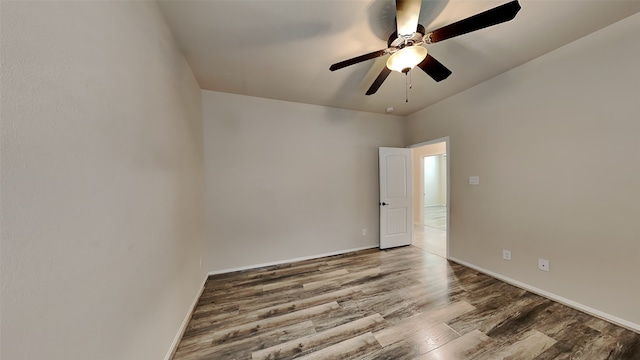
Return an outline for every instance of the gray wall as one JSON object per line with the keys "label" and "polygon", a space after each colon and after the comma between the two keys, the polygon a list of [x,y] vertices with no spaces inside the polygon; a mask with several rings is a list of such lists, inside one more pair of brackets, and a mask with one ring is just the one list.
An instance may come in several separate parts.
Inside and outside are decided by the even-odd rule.
{"label": "gray wall", "polygon": [[[409,145],[450,135],[451,192],[450,249],[453,257],[615,316],[640,330],[640,288],[636,285],[640,267],[640,200],[640,68],[637,63],[640,56],[640,13],[410,116],[406,133]],[[550,273],[537,270],[538,257],[550,260]],[[513,260],[509,262],[501,260],[502,248],[511,249]],[[480,175],[480,186],[468,186],[468,177]]]}
{"label": "gray wall", "polygon": [[0,358],[8,360],[73,359],[164,359],[206,275],[206,262],[201,268],[199,262],[204,251],[204,173],[200,91],[155,2],[2,2],[1,27],[1,189],[1,282],[2,290]]}
{"label": "gray wall", "polygon": [[[207,91],[202,91],[207,187],[207,232],[211,270],[217,271],[379,245],[379,229],[378,146],[402,147],[404,143],[403,133],[405,118],[367,113]],[[362,237],[362,228],[367,228],[367,235]]]}

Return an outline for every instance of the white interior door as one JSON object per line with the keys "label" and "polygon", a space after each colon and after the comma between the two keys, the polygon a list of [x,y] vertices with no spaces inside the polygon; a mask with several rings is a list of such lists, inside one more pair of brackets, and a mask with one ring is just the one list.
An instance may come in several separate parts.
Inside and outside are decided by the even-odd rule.
{"label": "white interior door", "polygon": [[406,148],[390,148],[380,147],[379,152],[380,192],[380,248],[382,249],[412,244],[413,234],[413,206],[412,202],[413,180],[412,151]]}

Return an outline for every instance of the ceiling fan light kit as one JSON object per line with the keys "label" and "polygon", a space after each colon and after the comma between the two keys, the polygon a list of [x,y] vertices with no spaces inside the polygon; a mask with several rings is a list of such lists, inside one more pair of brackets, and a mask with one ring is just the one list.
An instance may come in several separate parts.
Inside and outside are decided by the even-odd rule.
{"label": "ceiling fan light kit", "polygon": [[330,70],[333,71],[368,60],[376,58],[384,55],[391,54],[381,72],[367,91],[366,95],[374,94],[393,70],[406,74],[417,66],[437,82],[445,80],[452,72],[430,55],[424,46],[512,20],[521,8],[517,0],[499,6],[427,33],[423,25],[417,24],[422,0],[396,0],[396,15],[397,31],[391,34],[387,43],[388,48],[376,51],[330,65]]}
{"label": "ceiling fan light kit", "polygon": [[389,69],[402,73],[406,73],[412,69],[420,63],[426,58],[427,54],[427,49],[421,46],[409,46],[401,49],[391,55],[387,60],[386,65]]}

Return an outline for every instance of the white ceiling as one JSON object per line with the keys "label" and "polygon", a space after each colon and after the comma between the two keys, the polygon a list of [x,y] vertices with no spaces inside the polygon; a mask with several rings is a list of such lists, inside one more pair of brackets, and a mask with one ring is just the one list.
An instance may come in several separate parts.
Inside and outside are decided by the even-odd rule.
{"label": "white ceiling", "polygon": [[[405,75],[393,71],[375,95],[363,95],[385,64],[386,56],[331,72],[328,67],[334,63],[369,52],[386,48],[386,40],[394,30],[395,0],[169,0],[158,2],[202,89],[370,112],[384,113],[387,107],[394,106],[396,115],[408,115],[633,14],[640,11],[640,0],[520,0],[522,9],[512,21],[428,46],[429,53],[454,73],[438,84],[420,70],[412,71],[413,89],[409,91],[409,103],[405,103]],[[429,31],[508,2],[489,0],[424,0],[419,21]]]}

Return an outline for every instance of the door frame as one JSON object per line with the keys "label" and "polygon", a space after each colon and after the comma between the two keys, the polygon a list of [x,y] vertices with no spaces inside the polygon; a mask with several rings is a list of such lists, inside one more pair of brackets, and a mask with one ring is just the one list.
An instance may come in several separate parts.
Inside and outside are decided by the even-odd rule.
{"label": "door frame", "polygon": [[[450,163],[451,159],[450,150],[450,139],[449,135],[444,137],[435,139],[407,146],[407,148],[416,148],[445,142],[446,163],[446,185],[447,217],[446,244],[446,259],[449,259],[450,255],[450,232],[451,228],[450,211],[451,204],[450,197],[451,188],[450,173]],[[424,165],[422,161],[418,166],[420,171],[424,173]],[[421,194],[420,199],[420,206],[424,206],[422,196]],[[414,172],[416,166],[414,163]],[[420,173],[422,178],[424,174]],[[420,211],[422,214],[422,207]]]}

